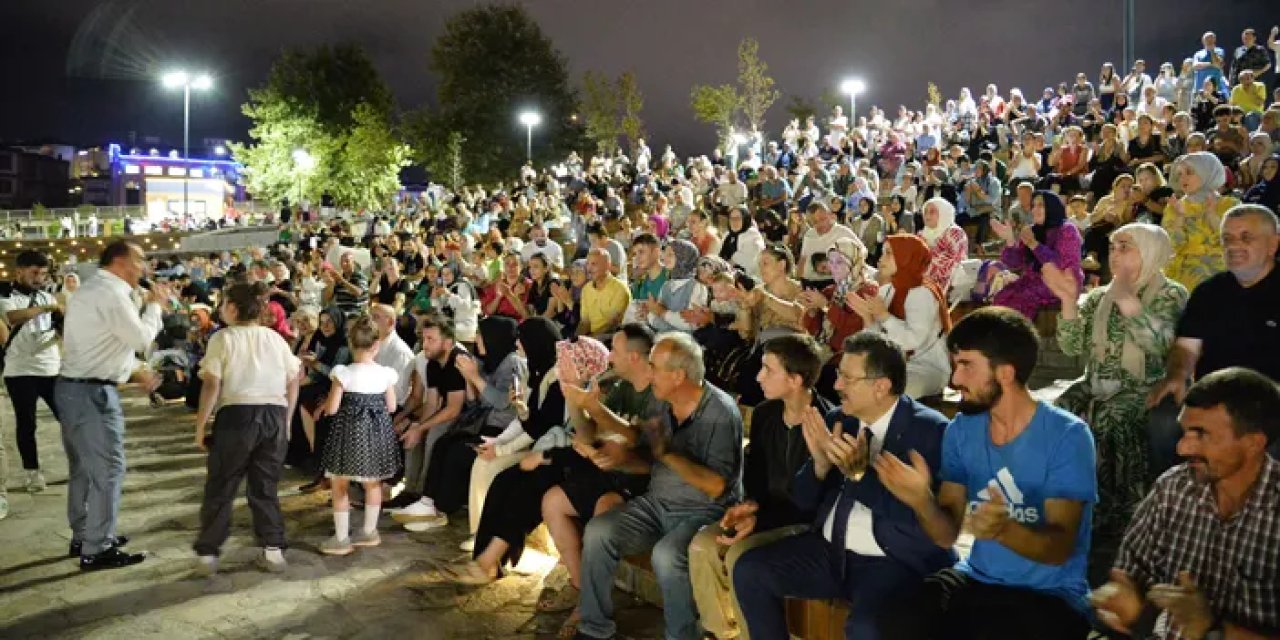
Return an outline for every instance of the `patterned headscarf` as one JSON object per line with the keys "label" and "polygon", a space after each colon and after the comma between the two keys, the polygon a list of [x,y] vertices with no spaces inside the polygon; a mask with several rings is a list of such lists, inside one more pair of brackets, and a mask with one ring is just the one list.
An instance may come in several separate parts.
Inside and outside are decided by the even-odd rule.
{"label": "patterned headscarf", "polygon": [[869,278],[868,267],[865,260],[869,252],[858,237],[839,239],[832,248],[828,250],[828,264],[836,283],[833,298],[833,303],[838,306],[843,306],[847,293],[851,291],[857,292]]}
{"label": "patterned headscarf", "polygon": [[608,369],[609,349],[598,340],[587,336],[581,336],[573,340],[562,340],[556,343],[557,358],[560,363],[574,366],[580,380],[588,380],[601,375]]}

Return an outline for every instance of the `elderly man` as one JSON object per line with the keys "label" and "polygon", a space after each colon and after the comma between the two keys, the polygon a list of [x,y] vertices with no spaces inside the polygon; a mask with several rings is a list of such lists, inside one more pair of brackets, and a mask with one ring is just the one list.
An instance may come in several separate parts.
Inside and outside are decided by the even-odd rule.
{"label": "elderly man", "polygon": [[394,308],[385,304],[374,304],[371,309],[371,317],[377,330],[378,342],[378,350],[374,359],[376,363],[394,370],[399,377],[395,387],[396,397],[402,404],[409,396],[411,377],[413,372],[414,352],[396,332],[396,314]]}
{"label": "elderly man", "polygon": [[651,481],[648,492],[617,509],[593,518],[585,529],[582,563],[579,635],[589,638],[612,638],[616,631],[611,595],[614,572],[622,557],[648,551],[663,596],[666,638],[692,640],[701,637],[688,569],[688,547],[700,527],[718,521],[727,505],[741,501],[741,487],[743,422],[733,397],[705,382],[702,348],[688,333],[667,333],[659,337],[649,357],[653,366],[652,389],[655,397],[665,403],[660,415],[648,416],[642,429],[619,428],[633,446],[644,436],[652,456]]}
{"label": "elderly man", "polygon": [[357,314],[368,303],[368,280],[356,265],[353,252],[348,250],[341,252],[338,269],[326,268],[321,276],[325,286],[323,298],[326,304],[338,306],[348,316]]}
{"label": "elderly man", "polygon": [[1204,281],[1192,292],[1176,331],[1176,340],[1170,352],[1167,377],[1154,387],[1148,399],[1148,405],[1153,408],[1149,430],[1153,472],[1158,474],[1177,462],[1173,449],[1181,434],[1173,418],[1186,393],[1189,380],[1232,366],[1244,366],[1266,375],[1274,381],[1280,380],[1280,310],[1280,273],[1275,269],[1277,250],[1280,245],[1280,219],[1264,206],[1244,204],[1230,209],[1224,216],[1221,232],[1228,270]]}
{"label": "elderly man", "polygon": [[1275,505],[1280,504],[1280,465],[1265,449],[1277,441],[1280,391],[1273,380],[1245,368],[1227,368],[1204,376],[1187,391],[1180,418],[1182,434],[1176,447],[1187,461],[1162,476],[1140,506],[1124,538],[1109,584],[1092,594],[1101,621],[1133,638],[1202,638],[1206,640],[1280,638],[1280,587],[1275,571],[1280,562],[1280,526]]}
{"label": "elderly man", "polygon": [[72,532],[70,555],[80,557],[80,569],[87,571],[123,567],[143,562],[145,554],[129,554],[120,549],[126,540],[117,537],[115,529],[125,468],[124,416],[116,387],[130,379],[138,365],[133,354],[146,350],[162,328],[161,305],[174,295],[165,284],[153,284],[145,296],[146,306],[140,315],[130,296],[145,271],[145,255],[138,245],[122,239],[107,246],[100,255],[98,275],[88,280],[69,301],[64,330],[62,371],[54,390],[69,464],[68,515]]}

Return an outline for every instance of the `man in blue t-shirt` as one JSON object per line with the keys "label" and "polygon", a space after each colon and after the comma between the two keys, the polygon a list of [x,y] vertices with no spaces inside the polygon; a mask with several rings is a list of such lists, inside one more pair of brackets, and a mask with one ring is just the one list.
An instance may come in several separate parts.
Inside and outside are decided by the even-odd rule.
{"label": "man in blue t-shirt", "polygon": [[914,450],[905,462],[886,452],[874,464],[884,487],[913,509],[924,531],[941,547],[953,546],[965,519],[975,539],[971,553],[952,567],[927,578],[917,597],[905,600],[901,609],[881,618],[882,636],[899,639],[946,637],[1081,639],[1089,632],[1086,573],[1092,507],[1096,500],[1095,450],[1090,430],[1079,418],[1033,398],[1025,385],[1037,361],[1038,339],[1035,328],[1022,314],[999,306],[974,311],[954,327],[947,340],[954,367],[951,385],[961,392],[960,412],[943,437],[939,495],[933,496],[928,465]]}

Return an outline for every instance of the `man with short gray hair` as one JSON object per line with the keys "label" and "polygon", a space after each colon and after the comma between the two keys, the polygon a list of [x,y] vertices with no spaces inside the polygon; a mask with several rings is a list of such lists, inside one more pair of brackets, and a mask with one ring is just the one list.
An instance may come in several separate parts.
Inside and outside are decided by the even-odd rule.
{"label": "man with short gray hair", "polygon": [[579,635],[590,638],[610,638],[616,633],[611,596],[614,573],[622,557],[648,552],[663,597],[666,637],[684,640],[701,638],[688,570],[688,546],[699,529],[720,519],[727,505],[740,501],[741,489],[743,422],[733,397],[704,381],[703,349],[688,333],[662,333],[650,353],[653,375],[651,385],[655,398],[661,401],[658,415],[646,416],[641,429],[626,429],[622,435],[634,446],[643,440],[651,453],[651,480],[648,492],[617,509],[593,518],[585,529],[582,561]]}

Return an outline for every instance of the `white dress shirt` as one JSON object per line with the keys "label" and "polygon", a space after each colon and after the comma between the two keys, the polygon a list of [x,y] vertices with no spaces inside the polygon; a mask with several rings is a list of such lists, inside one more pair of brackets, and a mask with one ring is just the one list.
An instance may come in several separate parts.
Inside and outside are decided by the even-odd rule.
{"label": "white dress shirt", "polygon": [[[875,540],[873,525],[873,513],[869,507],[860,502],[855,502],[849,516],[844,544],[846,550],[865,556],[884,556],[885,553]],[[868,426],[871,432],[868,442],[871,450],[869,460],[874,460],[882,448],[889,425],[897,407],[896,403],[882,416]],[[834,505],[823,526],[823,535],[827,540],[831,541],[835,511]],[[830,472],[841,473],[838,469],[833,468]]]}
{"label": "white dress shirt", "polygon": [[65,377],[110,380],[119,383],[127,382],[137,362],[135,354],[146,350],[162,328],[162,313],[159,304],[149,302],[140,315],[130,296],[132,287],[110,271],[100,269],[95,276],[87,280],[68,302],[63,335],[63,357],[61,375]]}
{"label": "white dress shirt", "polygon": [[399,376],[395,385],[396,400],[399,405],[403,405],[407,399],[409,394],[414,361],[415,356],[412,350],[394,330],[387,338],[382,341],[374,360],[378,364],[391,369]]}

